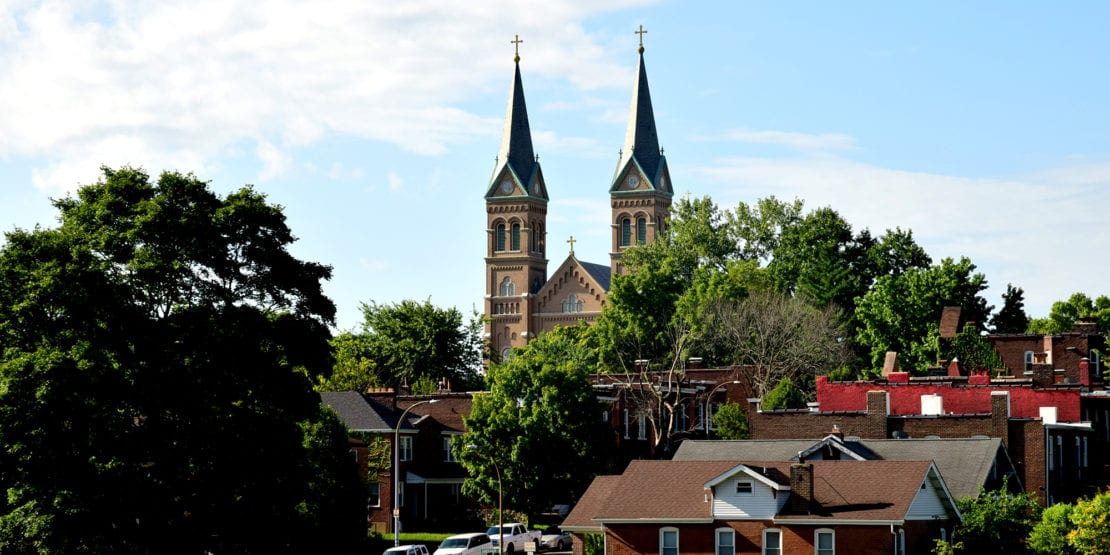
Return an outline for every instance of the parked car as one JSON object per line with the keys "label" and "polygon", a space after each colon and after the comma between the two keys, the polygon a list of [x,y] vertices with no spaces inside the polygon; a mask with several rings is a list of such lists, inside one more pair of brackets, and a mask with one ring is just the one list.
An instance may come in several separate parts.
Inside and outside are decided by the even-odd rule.
{"label": "parked car", "polygon": [[562,530],[557,526],[551,526],[543,530],[538,547],[540,551],[547,551],[551,550],[560,551],[569,551],[571,548],[572,540],[570,534]]}
{"label": "parked car", "polygon": [[490,538],[493,547],[498,548],[499,536],[503,535],[504,541],[504,552],[511,555],[517,551],[524,551],[524,544],[528,542],[538,542],[541,534],[538,530],[529,532],[523,523],[503,523],[500,534],[498,526],[493,526],[488,529],[486,533]]}
{"label": "parked car", "polygon": [[382,555],[430,555],[427,549],[424,545],[416,544],[410,545],[403,545],[390,548],[384,551]]}
{"label": "parked car", "polygon": [[488,535],[484,533],[469,533],[452,536],[447,538],[440,543],[439,547],[435,550],[434,555],[481,555],[483,549],[492,548],[493,546]]}

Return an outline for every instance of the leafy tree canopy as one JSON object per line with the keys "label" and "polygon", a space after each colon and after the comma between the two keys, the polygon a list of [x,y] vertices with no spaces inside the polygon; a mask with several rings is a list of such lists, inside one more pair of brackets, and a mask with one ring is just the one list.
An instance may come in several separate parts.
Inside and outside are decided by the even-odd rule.
{"label": "leafy tree canopy", "polygon": [[993,370],[1003,368],[1003,362],[1000,356],[988,341],[982,337],[974,325],[968,323],[950,340],[941,341],[941,358],[959,361],[961,367],[965,372],[987,370]]}
{"label": "leafy tree canopy", "polygon": [[901,274],[882,276],[866,294],[858,300],[855,317],[859,324],[856,336],[857,343],[869,350],[872,366],[880,367],[887,351],[898,352],[900,367],[921,370],[938,359],[938,325],[944,306],[961,306],[965,319],[983,325],[992,308],[980,294],[987,286],[986,279],[966,257],[957,261],[947,258],[927,269],[912,268]]}
{"label": "leafy tree canopy", "polygon": [[721,405],[713,415],[713,423],[715,435],[720,439],[727,440],[733,440],[750,439],[750,430],[748,421],[743,408],[737,403],[729,402]]}
{"label": "leafy tree canopy", "polygon": [[610,427],[598,418],[603,408],[593,391],[589,377],[596,364],[596,348],[590,344],[587,325],[558,328],[541,335],[514,353],[509,361],[492,365],[489,371],[490,393],[475,396],[470,416],[465,419],[466,433],[454,443],[456,457],[472,476],[464,482],[464,492],[481,497],[490,503],[496,503],[498,491],[497,473],[500,473],[506,509],[516,509],[532,515],[549,510],[555,504],[577,501],[595,475],[607,471],[610,460],[606,449],[613,444]]}
{"label": "leafy tree canopy", "polygon": [[1028,540],[1028,546],[1031,552],[1040,555],[1065,555],[1078,553],[1069,543],[1068,534],[1073,528],[1070,518],[1075,506],[1067,503],[1058,503],[1043,510],[1041,519],[1031,530]]}
{"label": "leafy tree canopy", "polygon": [[430,299],[423,302],[405,300],[394,304],[363,303],[362,308],[364,319],[361,331],[341,334],[331,342],[335,351],[335,366],[330,376],[321,376],[316,387],[321,390],[352,390],[365,391],[365,387],[378,386],[397,387],[403,383],[411,387],[418,383],[430,384],[433,389],[439,382],[448,381],[457,389],[480,389],[480,384],[482,319],[476,314],[465,324],[462,315],[456,308],[442,309],[431,304]]}
{"label": "leafy tree canopy", "polygon": [[154,184],[143,170],[103,168],[102,180],[54,203],[60,214],[59,228],[9,231],[0,256],[0,432],[6,447],[0,455],[0,479],[7,494],[0,505],[0,553],[297,553],[322,549],[345,553],[365,536],[362,495],[343,429],[336,418],[323,410],[307,378],[329,365],[328,337],[335,306],[322,294],[321,281],[330,277],[330,268],[294,258],[286,247],[295,240],[280,209],[248,187],[221,198],[191,174],[163,173]]}
{"label": "leafy tree canopy", "polygon": [[957,530],[953,538],[961,544],[955,553],[980,554],[1013,554],[1027,552],[1025,542],[1033,528],[1041,519],[1041,507],[1035,499],[1024,493],[1018,494],[1007,493],[1009,485],[1004,482],[998,490],[983,491],[976,497],[969,497],[958,500],[957,505],[963,517],[963,526]]}
{"label": "leafy tree canopy", "polygon": [[805,394],[795,383],[790,377],[784,377],[775,386],[763,396],[760,405],[763,410],[793,409],[805,407]]}
{"label": "leafy tree canopy", "polygon": [[1068,543],[1079,553],[1090,555],[1102,555],[1110,553],[1110,529],[1107,525],[1110,520],[1110,491],[1103,491],[1092,498],[1079,500],[1075,505],[1069,516],[1073,528],[1067,534]]}
{"label": "leafy tree canopy", "polygon": [[1065,301],[1058,301],[1053,304],[1048,318],[1031,320],[1029,327],[1030,333],[1047,334],[1054,334],[1072,331],[1074,325],[1078,320],[1085,319],[1092,320],[1096,323],[1098,333],[1105,335],[1110,334],[1110,297],[1102,295],[1093,300],[1084,293],[1075,293]]}

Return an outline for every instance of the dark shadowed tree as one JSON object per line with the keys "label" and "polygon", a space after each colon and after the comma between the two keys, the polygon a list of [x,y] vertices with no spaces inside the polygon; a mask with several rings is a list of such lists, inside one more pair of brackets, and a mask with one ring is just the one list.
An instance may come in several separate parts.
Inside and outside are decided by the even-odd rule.
{"label": "dark shadowed tree", "polygon": [[164,172],[154,184],[142,170],[104,168],[102,180],[54,203],[60,214],[59,228],[11,231],[0,253],[0,405],[0,482],[6,494],[0,503],[0,553],[300,553],[322,550],[348,553],[366,536],[364,499],[342,425],[322,410],[307,376],[324,371],[329,363],[328,337],[335,306],[322,294],[321,281],[331,276],[329,267],[296,259],[286,249],[294,240],[281,210],[249,187],[220,198],[194,176]]}
{"label": "dark shadowed tree", "polygon": [[1002,295],[1003,305],[999,312],[991,318],[990,323],[993,333],[1006,334],[1017,334],[1026,333],[1029,325],[1029,319],[1024,309],[1023,289],[1007,283],[1007,291]]}

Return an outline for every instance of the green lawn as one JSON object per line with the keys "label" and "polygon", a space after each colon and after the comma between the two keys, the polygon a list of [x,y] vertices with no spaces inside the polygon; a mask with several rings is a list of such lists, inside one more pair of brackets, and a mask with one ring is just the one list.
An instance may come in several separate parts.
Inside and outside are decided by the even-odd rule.
{"label": "green lawn", "polygon": [[[422,532],[406,533],[402,532],[400,535],[400,544],[417,543],[438,543],[448,537],[457,533],[440,533]],[[383,537],[392,542],[394,537],[391,533]]]}

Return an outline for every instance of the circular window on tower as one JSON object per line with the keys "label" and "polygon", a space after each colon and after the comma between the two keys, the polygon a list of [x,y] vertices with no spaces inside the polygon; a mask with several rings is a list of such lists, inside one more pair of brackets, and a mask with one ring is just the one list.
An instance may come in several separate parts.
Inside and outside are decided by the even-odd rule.
{"label": "circular window on tower", "polygon": [[513,188],[513,183],[509,180],[504,180],[501,184],[501,189],[503,193],[509,193]]}
{"label": "circular window on tower", "polygon": [[639,184],[639,180],[638,176],[634,175],[629,175],[626,180],[627,185],[629,189],[636,188]]}

